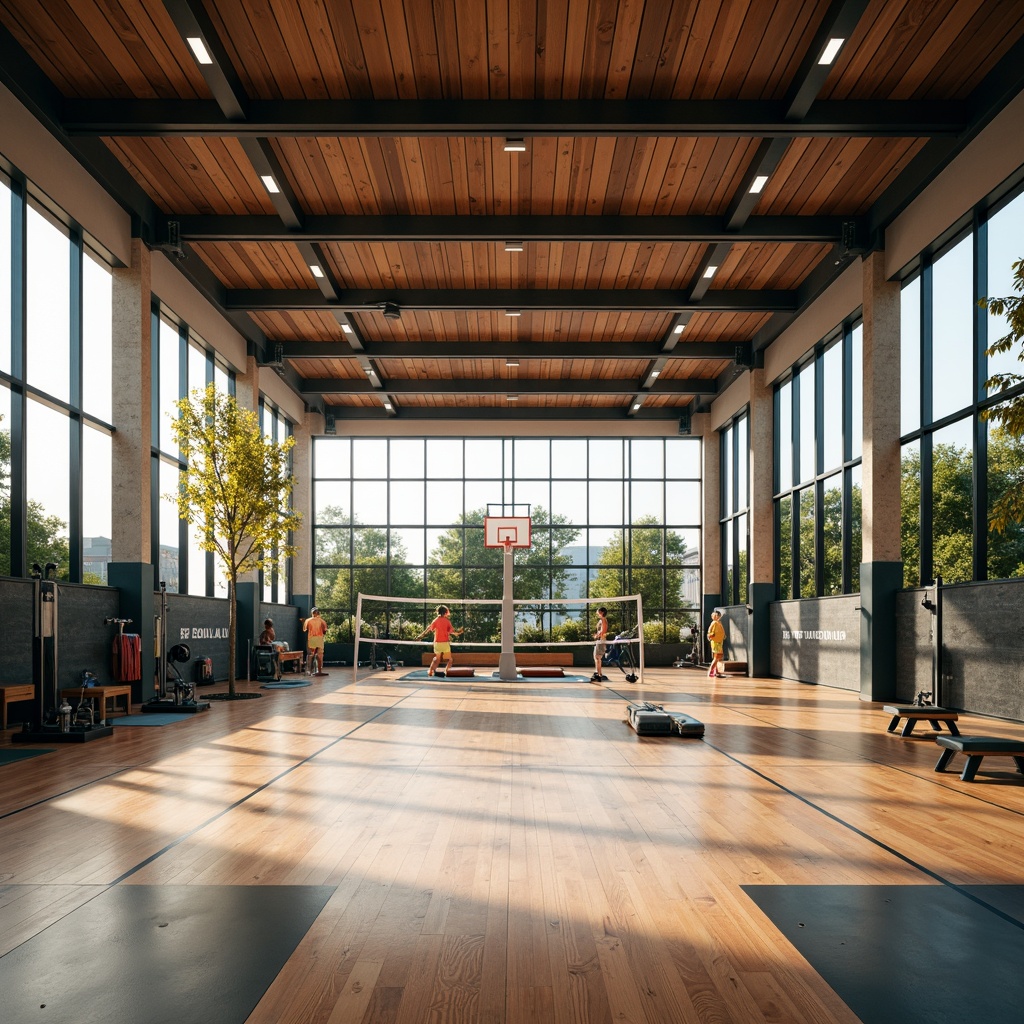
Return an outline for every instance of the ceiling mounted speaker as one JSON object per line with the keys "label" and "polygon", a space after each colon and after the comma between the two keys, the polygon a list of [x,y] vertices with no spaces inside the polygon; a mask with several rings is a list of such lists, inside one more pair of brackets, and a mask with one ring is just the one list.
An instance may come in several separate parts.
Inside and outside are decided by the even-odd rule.
{"label": "ceiling mounted speaker", "polygon": [[325,413],[324,422],[324,431],[325,435],[336,435],[336,419],[334,413]]}
{"label": "ceiling mounted speaker", "polygon": [[689,410],[684,410],[680,416],[678,426],[678,434],[681,436],[687,436],[691,435],[691,415]]}
{"label": "ceiling mounted speaker", "polygon": [[383,315],[386,319],[397,320],[401,318],[401,310],[397,303],[391,302],[385,302],[382,307],[383,311]]}

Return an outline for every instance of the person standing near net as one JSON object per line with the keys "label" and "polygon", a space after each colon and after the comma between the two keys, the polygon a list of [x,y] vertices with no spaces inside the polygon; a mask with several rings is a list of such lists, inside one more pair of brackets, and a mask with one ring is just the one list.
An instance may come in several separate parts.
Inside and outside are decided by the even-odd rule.
{"label": "person standing near net", "polygon": [[712,613],[712,620],[707,631],[707,636],[712,650],[712,661],[707,675],[711,678],[724,677],[724,673],[721,669],[724,653],[725,630],[721,622],[721,612],[716,608]]}
{"label": "person standing near net", "polygon": [[598,626],[593,635],[596,642],[593,653],[595,667],[595,671],[590,682],[600,682],[608,679],[602,675],[603,660],[606,650],[606,638],[608,629],[607,610],[603,606],[598,608]]}
{"label": "person standing near net", "polygon": [[450,642],[451,636],[456,635],[462,636],[464,629],[455,629],[450,619],[448,606],[440,605],[436,610],[436,617],[417,639],[423,639],[429,633],[433,632],[434,636],[433,649],[434,655],[428,670],[428,676],[434,676],[435,672],[439,665],[442,655],[447,656],[446,673],[453,667],[454,662]]}
{"label": "person standing near net", "polygon": [[310,674],[319,676],[328,674],[323,670],[323,656],[325,643],[326,623],[321,617],[317,607],[313,607],[309,618],[304,621],[302,628],[307,637],[307,670]]}

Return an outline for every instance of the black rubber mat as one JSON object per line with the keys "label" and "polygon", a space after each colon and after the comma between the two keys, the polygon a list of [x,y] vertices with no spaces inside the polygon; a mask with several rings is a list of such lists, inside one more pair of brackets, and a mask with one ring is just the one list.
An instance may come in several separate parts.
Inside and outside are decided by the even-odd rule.
{"label": "black rubber mat", "polygon": [[48,749],[18,748],[0,748],[0,765],[12,763],[39,755],[53,752],[52,748]]}
{"label": "black rubber mat", "polygon": [[0,959],[0,1020],[13,1024],[243,1024],[335,890],[330,886],[147,886],[122,884],[108,889]]}
{"label": "black rubber mat", "polygon": [[864,1024],[962,1024],[966,1016],[977,1021],[1006,1022],[1023,1020],[1024,992],[1024,922],[1017,916],[1024,907],[1024,886],[972,886],[968,891],[982,903],[946,885],[915,886],[742,886],[746,892]]}

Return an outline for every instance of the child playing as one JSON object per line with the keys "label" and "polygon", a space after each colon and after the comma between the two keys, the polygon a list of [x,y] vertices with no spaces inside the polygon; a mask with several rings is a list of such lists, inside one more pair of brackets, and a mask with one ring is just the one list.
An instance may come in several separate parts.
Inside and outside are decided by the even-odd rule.
{"label": "child playing", "polygon": [[449,616],[449,610],[447,606],[441,604],[436,610],[436,617],[424,631],[419,635],[418,640],[423,638],[432,631],[434,635],[433,651],[434,655],[428,670],[428,676],[434,676],[442,655],[447,655],[446,674],[452,668],[454,663],[450,641],[452,635],[463,635],[464,629],[455,630]]}

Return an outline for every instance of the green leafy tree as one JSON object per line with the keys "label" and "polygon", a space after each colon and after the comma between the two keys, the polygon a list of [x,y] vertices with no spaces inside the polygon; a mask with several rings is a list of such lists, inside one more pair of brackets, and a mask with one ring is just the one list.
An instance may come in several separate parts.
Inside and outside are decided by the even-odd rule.
{"label": "green leafy tree", "polygon": [[[628,593],[641,595],[643,606],[654,614],[662,608],[666,609],[666,627],[672,640],[678,635],[679,628],[690,624],[696,613],[687,608],[682,585],[686,572],[681,568],[686,562],[687,545],[682,535],[675,531],[664,531],[655,516],[645,516],[636,520],[625,533],[616,533],[614,540],[603,549],[597,574],[590,587],[590,596],[596,598],[612,598]],[[612,621],[610,634],[634,624]],[[628,581],[623,579],[623,566],[627,566]],[[609,608],[609,618],[614,619],[615,609]],[[645,640],[650,632],[645,622]],[[656,632],[662,628],[659,622]]]}
{"label": "green leafy tree", "polygon": [[228,584],[229,628],[228,694],[235,697],[235,664],[237,637],[236,589],[240,574],[271,568],[279,558],[293,556],[297,550],[289,541],[290,533],[298,528],[302,518],[288,506],[294,480],[290,473],[289,454],[295,440],[290,437],[279,443],[262,433],[257,413],[239,406],[232,396],[219,393],[213,383],[176,403],[178,416],[172,423],[172,433],[185,464],[176,496],[180,517],[196,527],[200,549],[213,552],[219,560]]}
{"label": "green leafy tree", "polygon": [[[42,566],[52,562],[58,565],[57,578],[68,579],[70,564],[69,545],[66,533],[68,524],[55,515],[48,515],[40,501],[28,500],[26,507],[26,560],[29,565],[35,562]],[[10,494],[11,446],[10,430],[2,430],[0,434],[0,574],[10,574],[12,565],[11,556],[11,533],[12,511]]]}
{"label": "green leafy tree", "polygon": [[[1017,295],[999,298],[982,298],[979,303],[992,314],[1006,318],[1008,331],[986,351],[989,356],[1010,352],[1019,347],[1016,357],[1019,362],[1024,362],[1024,258],[1013,263],[1013,288]],[[1019,487],[1009,487],[1002,491],[992,504],[989,513],[990,526],[1000,534],[1011,525],[1024,522],[1024,491]],[[1024,391],[1018,390],[995,408],[982,413],[983,418],[992,419],[1008,438],[1021,438],[1024,434]],[[1024,374],[1007,371],[992,375],[985,384],[988,389],[998,395],[1010,393],[1024,383]]]}

